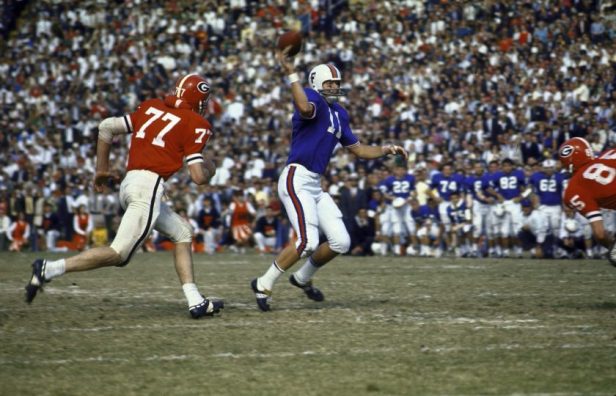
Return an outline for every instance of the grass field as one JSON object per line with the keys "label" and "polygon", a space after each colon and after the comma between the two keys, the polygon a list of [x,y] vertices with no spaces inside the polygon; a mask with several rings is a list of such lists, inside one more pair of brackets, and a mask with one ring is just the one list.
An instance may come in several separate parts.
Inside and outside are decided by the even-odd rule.
{"label": "grass field", "polygon": [[317,274],[315,282],[327,295],[324,303],[310,302],[284,278],[276,285],[272,313],[257,312],[248,282],[268,266],[270,258],[253,255],[196,256],[196,273],[203,293],[224,298],[227,306],[222,316],[198,321],[190,320],[169,254],[138,254],[129,267],[74,274],[52,281],[30,307],[23,302],[23,287],[29,276],[32,254],[0,254],[0,394],[109,395],[153,394],[168,395],[356,395],[597,394],[616,395],[616,270],[604,261],[478,260],[456,259],[340,258]]}

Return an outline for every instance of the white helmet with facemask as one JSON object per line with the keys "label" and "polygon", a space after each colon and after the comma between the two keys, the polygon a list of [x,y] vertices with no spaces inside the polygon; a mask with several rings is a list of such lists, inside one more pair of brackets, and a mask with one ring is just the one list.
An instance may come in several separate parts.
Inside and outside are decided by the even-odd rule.
{"label": "white helmet with facemask", "polygon": [[309,74],[309,80],[311,88],[315,90],[325,98],[328,103],[332,103],[336,101],[338,97],[345,96],[347,92],[343,89],[339,88],[333,89],[323,89],[323,83],[327,81],[337,81],[341,85],[341,74],[338,68],[332,64],[321,64],[314,67]]}

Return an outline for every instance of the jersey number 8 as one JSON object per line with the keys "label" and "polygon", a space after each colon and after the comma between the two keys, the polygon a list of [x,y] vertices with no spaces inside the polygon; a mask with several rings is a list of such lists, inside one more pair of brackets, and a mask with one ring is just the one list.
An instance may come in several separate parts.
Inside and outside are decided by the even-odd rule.
{"label": "jersey number 8", "polygon": [[613,181],[616,176],[616,169],[612,168],[601,163],[595,163],[586,169],[583,174],[583,177],[590,180],[593,180],[602,185],[608,185]]}

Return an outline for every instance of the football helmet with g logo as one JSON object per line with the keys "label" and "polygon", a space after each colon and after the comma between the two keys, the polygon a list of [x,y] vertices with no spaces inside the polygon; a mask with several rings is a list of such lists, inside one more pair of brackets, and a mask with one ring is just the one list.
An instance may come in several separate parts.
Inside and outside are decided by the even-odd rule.
{"label": "football helmet with g logo", "polygon": [[179,78],[175,87],[175,97],[179,98],[190,106],[192,110],[203,116],[205,113],[210,94],[210,87],[207,81],[202,77],[196,74],[189,74]]}
{"label": "football helmet with g logo", "polygon": [[579,137],[575,137],[564,142],[559,149],[559,157],[563,168],[572,173],[595,158],[590,144],[584,139]]}

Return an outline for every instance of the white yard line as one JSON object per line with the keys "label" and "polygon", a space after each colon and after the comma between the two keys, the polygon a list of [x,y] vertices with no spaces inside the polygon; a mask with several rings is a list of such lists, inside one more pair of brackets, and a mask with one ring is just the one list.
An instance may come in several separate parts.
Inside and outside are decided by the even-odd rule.
{"label": "white yard line", "polygon": [[[255,352],[240,353],[230,352],[222,352],[206,355],[154,355],[132,358],[127,358],[115,356],[98,356],[64,359],[42,359],[38,360],[22,359],[0,359],[0,366],[7,365],[59,365],[93,363],[128,363],[132,364],[141,362],[164,361],[184,361],[188,360],[209,361],[213,358],[226,359],[282,359],[291,358],[337,356],[380,354],[400,354],[400,348],[353,348],[348,350],[336,351],[316,351],[308,350],[299,352],[293,351],[286,351],[265,353]],[[443,354],[465,352],[475,353],[482,351],[521,350],[585,349],[594,348],[616,348],[616,343],[610,344],[563,344],[554,346],[538,344],[499,344],[487,345],[481,348],[457,347],[433,347],[427,346],[422,348],[420,352]]]}

